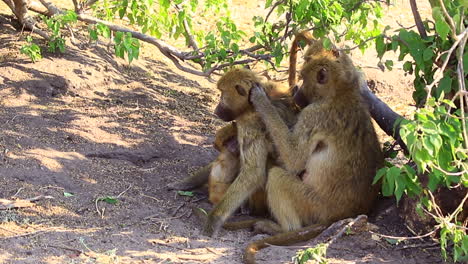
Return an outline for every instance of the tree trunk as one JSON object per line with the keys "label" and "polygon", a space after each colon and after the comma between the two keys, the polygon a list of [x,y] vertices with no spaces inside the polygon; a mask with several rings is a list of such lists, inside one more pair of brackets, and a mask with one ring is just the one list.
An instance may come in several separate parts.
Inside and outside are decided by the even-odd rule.
{"label": "tree trunk", "polygon": [[376,95],[372,93],[368,87],[366,82],[361,83],[361,95],[368,106],[370,113],[372,117],[377,123],[382,130],[388,135],[393,137],[405,152],[408,152],[407,148],[400,136],[400,122],[405,119],[395,112],[385,103],[379,99]]}

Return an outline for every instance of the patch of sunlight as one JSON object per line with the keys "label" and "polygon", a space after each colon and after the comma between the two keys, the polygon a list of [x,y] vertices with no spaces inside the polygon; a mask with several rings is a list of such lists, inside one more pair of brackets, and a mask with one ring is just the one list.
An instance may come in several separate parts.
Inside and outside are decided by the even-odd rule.
{"label": "patch of sunlight", "polygon": [[29,210],[33,213],[35,212],[43,216],[56,217],[61,217],[65,216],[68,218],[74,217],[77,218],[81,218],[81,215],[75,212],[61,206],[54,206],[50,205],[45,208],[40,206],[31,207]]}
{"label": "patch of sunlight", "polygon": [[196,135],[192,135],[184,133],[173,132],[172,135],[175,140],[176,141],[181,144],[196,146],[199,146],[201,141],[202,142],[205,141],[205,137]]}
{"label": "patch of sunlight", "polygon": [[63,169],[63,165],[59,162],[62,160],[83,160],[87,159],[81,154],[76,152],[63,152],[50,148],[36,148],[38,149],[27,150],[23,155],[27,158],[33,158],[39,161],[43,166],[52,171],[57,172]]}
{"label": "patch of sunlight", "polygon": [[[131,147],[134,142],[124,135],[120,134],[117,129],[121,126],[119,123],[111,121],[107,117],[92,118],[85,116],[80,116],[79,118],[72,121],[71,123],[76,128],[67,128],[63,129],[64,132],[71,133],[81,137],[95,143],[108,144],[112,144],[121,146],[126,147]],[[109,131],[113,131],[115,133],[110,133]]]}
{"label": "patch of sunlight", "polygon": [[0,249],[0,264],[4,264],[11,263],[12,258],[13,260],[13,255],[11,254],[6,250],[4,250]]}

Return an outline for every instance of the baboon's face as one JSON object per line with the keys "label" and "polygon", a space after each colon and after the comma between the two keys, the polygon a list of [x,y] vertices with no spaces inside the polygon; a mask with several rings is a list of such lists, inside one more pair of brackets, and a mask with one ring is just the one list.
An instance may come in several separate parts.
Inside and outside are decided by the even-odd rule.
{"label": "baboon's face", "polygon": [[234,69],[227,72],[217,83],[217,87],[221,92],[221,96],[220,101],[215,110],[215,114],[224,121],[231,121],[237,118],[252,107],[249,103],[248,99],[250,90],[255,82],[257,82],[257,78],[253,72],[247,69]]}
{"label": "baboon's face", "polygon": [[343,92],[347,89],[353,89],[354,85],[351,85],[356,79],[354,68],[350,59],[344,53],[339,51],[335,48],[328,50],[324,49],[321,41],[317,41],[306,51],[304,64],[300,73],[303,80],[303,84],[294,97],[297,104],[302,107],[319,98],[332,97],[339,94],[337,92]]}

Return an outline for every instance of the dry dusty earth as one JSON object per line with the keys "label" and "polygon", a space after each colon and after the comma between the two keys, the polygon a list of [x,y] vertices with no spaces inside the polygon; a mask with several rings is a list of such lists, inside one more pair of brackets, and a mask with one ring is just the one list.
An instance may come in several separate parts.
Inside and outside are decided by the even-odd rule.
{"label": "dry dusty earth", "polygon": [[[19,33],[4,5],[0,5],[0,138],[0,199],[30,198],[42,195],[51,198],[38,200],[33,207],[0,211],[0,263],[241,263],[241,253],[247,243],[262,236],[253,234],[248,231],[223,232],[219,238],[208,238],[200,234],[200,224],[190,211],[192,206],[210,208],[204,192],[197,192],[194,197],[182,196],[165,188],[167,184],[183,178],[192,170],[207,163],[215,157],[216,153],[211,146],[213,131],[222,124],[212,114],[218,95],[212,82],[180,72],[155,49],[145,46],[142,58],[130,66],[126,62],[116,59],[102,46],[86,45],[79,47],[70,44],[65,54],[45,54],[41,61],[34,63],[19,53]],[[330,247],[328,254],[331,263],[441,263],[439,249],[420,241],[393,245],[366,232],[345,235]],[[406,115],[411,112],[411,78],[403,76],[401,69],[383,73],[376,68],[375,53],[370,52],[363,56],[357,52],[352,56],[376,84],[375,90],[377,94],[399,112]],[[377,232],[392,235],[411,235],[397,215],[397,209],[390,200],[382,200],[369,220],[378,226]],[[260,263],[287,263],[298,249],[273,247],[262,251],[257,257]],[[391,7],[386,18],[389,23],[397,21],[408,24],[409,9],[400,7]],[[108,197],[117,197],[118,204],[109,204],[102,200]],[[253,14],[261,5],[251,4]],[[249,2],[235,1],[241,7]]]}

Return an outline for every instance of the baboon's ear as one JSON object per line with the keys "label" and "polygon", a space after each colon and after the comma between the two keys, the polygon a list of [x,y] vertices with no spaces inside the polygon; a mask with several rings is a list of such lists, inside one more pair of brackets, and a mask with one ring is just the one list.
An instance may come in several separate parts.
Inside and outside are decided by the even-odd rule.
{"label": "baboon's ear", "polygon": [[244,96],[248,95],[247,94],[246,92],[241,85],[235,85],[235,88],[239,95]]}
{"label": "baboon's ear", "polygon": [[246,69],[251,70],[250,66],[247,64],[245,64],[244,67]]}

